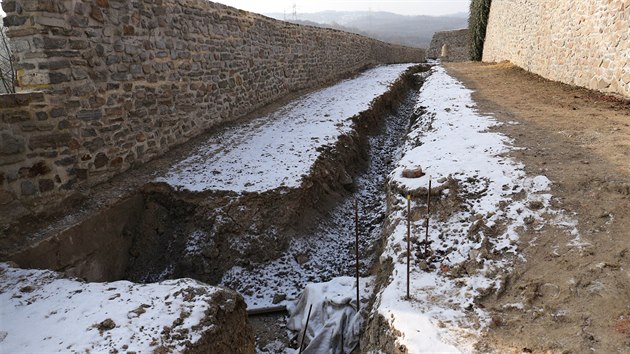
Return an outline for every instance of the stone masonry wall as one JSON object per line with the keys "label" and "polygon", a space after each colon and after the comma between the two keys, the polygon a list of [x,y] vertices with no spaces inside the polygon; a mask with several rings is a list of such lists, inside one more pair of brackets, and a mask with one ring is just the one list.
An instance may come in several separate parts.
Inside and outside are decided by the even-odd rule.
{"label": "stone masonry wall", "polygon": [[2,5],[7,14],[3,24],[8,27],[12,50],[18,59],[18,95],[0,95],[0,207],[13,210],[25,203],[31,207],[57,201],[78,187],[98,183],[163,153],[172,147],[219,124],[238,118],[291,92],[323,84],[374,64],[424,61],[424,50],[390,44],[340,31],[290,24],[203,0],[4,0]]}
{"label": "stone masonry wall", "polygon": [[614,93],[630,97],[630,2],[626,0],[537,0],[493,0],[491,7],[482,61],[493,62],[507,60],[527,70],[549,79],[610,93]]}
{"label": "stone masonry wall", "polygon": [[446,61],[466,61],[470,60],[469,29],[460,29],[458,30],[438,32],[434,33],[430,46],[427,52],[427,57],[434,59],[440,58],[442,46],[447,43],[449,57],[445,58]]}

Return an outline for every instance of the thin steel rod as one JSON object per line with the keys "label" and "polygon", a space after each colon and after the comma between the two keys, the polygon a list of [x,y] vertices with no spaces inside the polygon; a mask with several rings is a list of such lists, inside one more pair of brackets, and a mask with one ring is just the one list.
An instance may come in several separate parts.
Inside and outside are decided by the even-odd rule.
{"label": "thin steel rod", "polygon": [[431,194],[431,185],[432,181],[430,176],[429,178],[429,182],[427,196],[427,209],[425,235],[425,257],[428,257],[428,247],[429,241],[428,239],[429,235],[429,224],[430,214],[431,208],[430,210]]}
{"label": "thin steel rod", "polygon": [[406,295],[407,299],[410,299],[410,255],[411,249],[410,244],[411,222],[411,205],[410,196],[408,193],[407,198],[408,203],[407,208],[407,258],[406,291]]}
{"label": "thin steel rod", "polygon": [[356,293],[357,309],[358,313],[360,309],[360,281],[359,276],[360,278],[359,251],[359,229],[358,206],[358,201],[359,200],[355,199],[355,241],[356,275]]}
{"label": "thin steel rod", "polygon": [[303,333],[302,339],[300,345],[299,353],[301,354],[303,350],[303,347],[306,334],[310,317],[312,308],[312,303],[309,308],[309,309],[306,322]]}

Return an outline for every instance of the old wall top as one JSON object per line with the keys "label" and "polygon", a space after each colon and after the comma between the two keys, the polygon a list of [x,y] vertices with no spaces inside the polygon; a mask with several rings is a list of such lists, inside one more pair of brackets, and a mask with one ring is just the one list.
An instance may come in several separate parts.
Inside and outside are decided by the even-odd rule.
{"label": "old wall top", "polygon": [[466,61],[470,59],[469,31],[466,27],[465,29],[461,29],[449,31],[442,31],[434,33],[430,46],[427,52],[427,57],[435,59],[440,58],[443,45],[448,45],[448,54],[447,58],[443,58],[444,60],[451,61]]}

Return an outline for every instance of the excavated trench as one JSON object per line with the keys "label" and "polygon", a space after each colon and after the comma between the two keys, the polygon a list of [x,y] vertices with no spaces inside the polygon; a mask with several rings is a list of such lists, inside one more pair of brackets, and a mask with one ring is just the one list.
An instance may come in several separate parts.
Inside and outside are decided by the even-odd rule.
{"label": "excavated trench", "polygon": [[[144,211],[126,231],[135,236],[129,250],[129,258],[125,279],[137,282],[152,282],[170,278],[190,277],[212,284],[220,284],[227,271],[236,266],[246,269],[280,258],[296,239],[321,239],[323,226],[328,229],[343,226],[345,231],[349,225],[337,225],[353,218],[340,216],[339,207],[350,212],[346,202],[353,194],[369,212],[362,218],[363,228],[369,230],[362,254],[373,254],[373,243],[380,235],[379,225],[384,213],[383,198],[381,194],[383,182],[397,145],[406,130],[413,98],[408,92],[418,85],[414,73],[422,69],[416,68],[409,71],[395,83],[387,93],[377,98],[370,109],[353,118],[355,129],[341,137],[335,146],[326,147],[307,176],[303,180],[301,188],[283,188],[261,193],[239,193],[224,191],[192,192],[177,191],[165,183],[150,183],[143,188]],[[347,273],[350,261],[346,243],[337,237],[340,248],[333,256],[338,262],[326,262],[338,269],[326,269],[316,273],[336,276]],[[309,250],[293,255],[303,263],[310,261]],[[241,291],[246,291],[235,281],[227,281],[227,285]],[[367,257],[364,263],[366,270],[372,261]],[[328,277],[312,275],[311,279]]]}
{"label": "excavated trench", "polygon": [[[412,118],[416,94],[422,80],[418,72],[427,71],[429,66],[417,66],[410,69],[383,94],[373,102],[371,108],[352,118],[354,126],[350,132],[342,135],[335,145],[325,147],[299,188],[281,188],[261,193],[218,191],[194,192],[177,190],[164,183],[148,183],[134,194],[35,245],[10,256],[11,260],[23,267],[48,268],[91,281],[108,281],[124,279],[136,282],[153,282],[167,279],[188,277],[214,285],[219,284],[231,287],[252,299],[266,284],[250,282],[247,278],[256,278],[256,269],[262,264],[275,261],[280,263],[279,276],[286,278],[287,285],[276,291],[278,296],[296,295],[308,282],[326,281],[333,277],[352,274],[354,238],[353,201],[358,199],[361,211],[360,227],[362,234],[360,246],[362,273],[369,274],[378,254],[386,201],[384,183]],[[282,270],[283,259],[301,264],[302,272],[293,275],[290,269]],[[226,274],[235,267],[244,270],[241,274]],[[269,339],[262,333],[259,340],[262,347]],[[287,294],[286,288],[293,289],[294,294]]]}

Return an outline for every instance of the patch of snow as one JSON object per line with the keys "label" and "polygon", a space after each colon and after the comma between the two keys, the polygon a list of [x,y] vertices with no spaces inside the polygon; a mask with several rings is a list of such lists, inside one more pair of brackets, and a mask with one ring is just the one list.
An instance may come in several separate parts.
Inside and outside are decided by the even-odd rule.
{"label": "patch of snow", "polygon": [[[126,281],[103,283],[86,283],[76,280],[62,278],[59,273],[43,270],[26,270],[13,268],[4,263],[0,263],[0,332],[5,336],[0,343],[0,351],[4,353],[52,352],[90,352],[97,353],[119,351],[152,352],[162,345],[172,351],[181,352],[186,348],[186,342],[195,344],[212,325],[203,321],[211,299],[218,289],[190,279],[169,280],[153,284],[136,284]],[[171,328],[173,336],[165,339],[163,332],[165,325]],[[98,325],[109,319],[114,322],[104,325],[99,330]]]}
{"label": "patch of snow", "polygon": [[[475,339],[489,320],[487,313],[472,302],[486,289],[501,287],[500,273],[511,268],[507,255],[519,257],[517,245],[520,230],[528,227],[537,230],[547,223],[563,226],[577,239],[576,222],[564,213],[551,208],[550,180],[543,176],[527,178],[522,165],[504,156],[512,149],[510,139],[504,135],[487,131],[499,124],[493,117],[481,115],[475,110],[470,91],[440,67],[435,67],[420,92],[417,108],[422,113],[411,128],[404,146],[404,155],[390,175],[390,190],[402,192],[396,196],[388,221],[393,228],[381,259],[390,259],[394,266],[389,282],[377,296],[376,311],[388,321],[392,327],[402,333],[396,340],[412,353],[433,352],[473,352]],[[429,263],[433,268],[425,271],[420,269],[418,256],[412,253],[412,270],[410,276],[411,300],[406,299],[406,199],[404,194],[426,190],[430,177],[434,183],[433,188],[449,188],[449,179],[455,179],[463,204],[444,221],[432,216],[428,237],[434,257]],[[419,178],[404,178],[401,172],[414,166],[421,166],[426,175]],[[412,236],[420,234],[424,240],[424,220],[412,222]],[[467,264],[475,265],[462,273],[449,274],[454,270]],[[497,227],[491,237],[481,230]],[[424,202],[424,197],[412,201],[413,205]]]}
{"label": "patch of snow", "polygon": [[537,176],[531,179],[525,179],[525,187],[529,189],[533,193],[549,192],[551,190],[551,186],[552,182],[545,176]]}
{"label": "patch of snow", "polygon": [[325,217],[319,221],[316,229],[301,237],[292,241],[288,249],[280,258],[250,267],[234,267],[225,273],[220,284],[239,291],[244,297],[249,309],[254,309],[273,306],[273,298],[277,295],[286,295],[286,299],[278,304],[288,304],[296,299],[308,283],[327,281],[335,277],[354,274],[355,255],[354,250],[355,237],[354,220],[354,198],[358,199],[360,228],[359,247],[361,256],[360,267],[362,275],[367,273],[376,260],[376,248],[382,236],[382,221],[386,213],[386,205],[385,184],[387,175],[393,167],[393,163],[401,157],[400,144],[405,135],[409,117],[413,111],[415,98],[410,96],[400,108],[398,112],[384,119],[384,132],[369,137],[370,160],[366,171],[354,179],[356,190],[353,198],[346,198]]}
{"label": "patch of snow", "polygon": [[198,230],[190,234],[187,241],[185,251],[185,255],[196,255],[201,254],[203,244],[208,237],[206,233],[202,231]]}
{"label": "patch of snow", "polygon": [[298,187],[302,181],[302,176],[306,175],[324,147],[333,145],[341,135],[350,131],[352,124],[350,118],[367,109],[373,100],[387,91],[389,86],[413,64],[398,64],[377,67],[366,71],[355,78],[347,80],[307,95],[298,99],[266,116],[254,120],[245,127],[240,126],[221,135],[208,140],[204,147],[170,168],[165,175],[158,177],[157,181],[165,182],[175,187],[194,191],[217,190],[227,190],[239,192],[261,192],[282,187]]}

